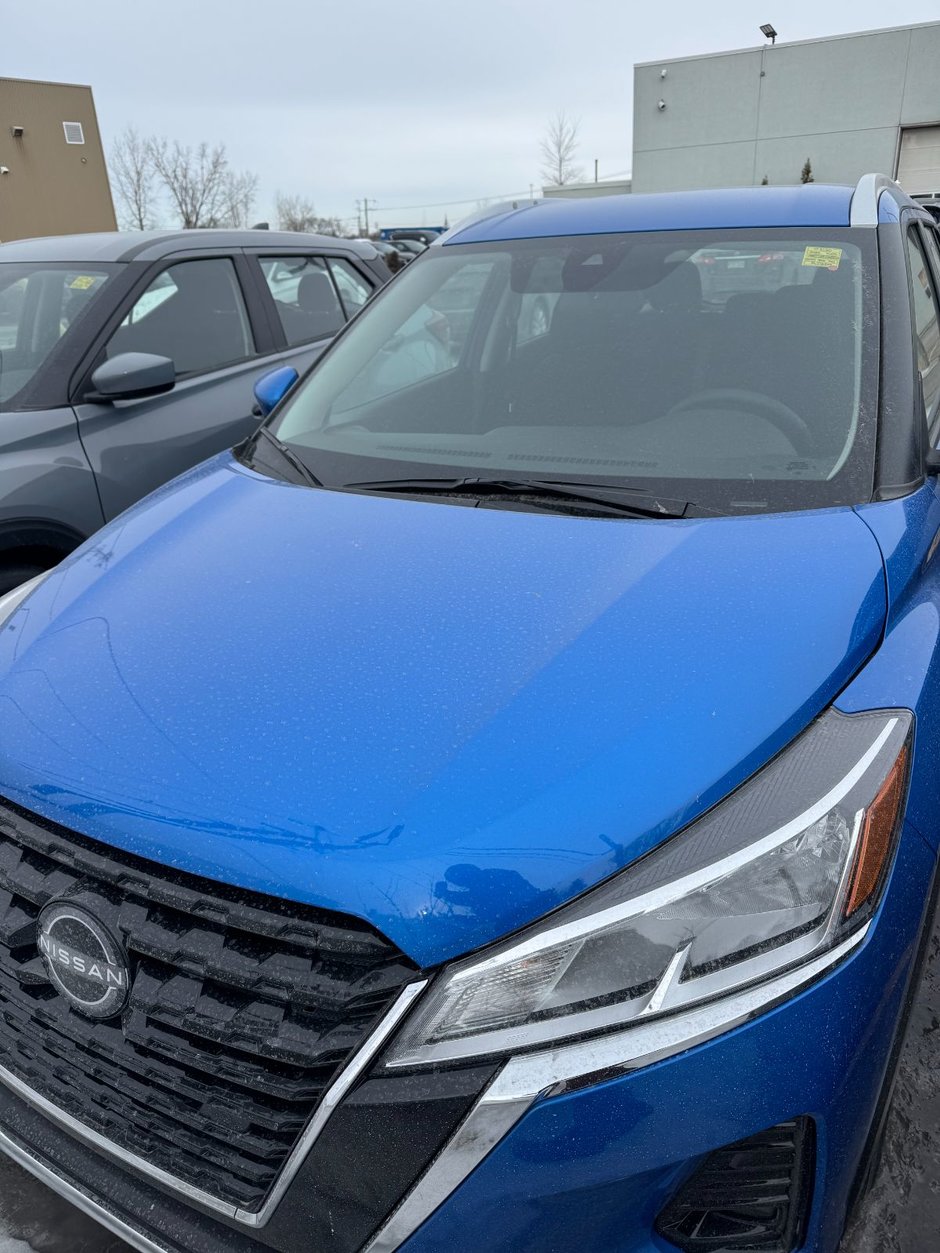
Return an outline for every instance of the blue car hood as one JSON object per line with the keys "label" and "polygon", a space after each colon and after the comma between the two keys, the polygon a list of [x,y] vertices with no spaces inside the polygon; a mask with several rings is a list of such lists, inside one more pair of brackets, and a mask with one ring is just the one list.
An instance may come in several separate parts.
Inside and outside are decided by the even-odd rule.
{"label": "blue car hood", "polygon": [[885,616],[884,567],[872,533],[852,510],[684,521],[589,518],[314,490],[265,479],[225,457],[198,468],[118,519],[63,564],[0,630],[0,793],[30,810],[123,849],[209,877],[367,918],[423,965],[456,955],[516,928],[620,869],[714,803],[774,754],[834,697],[878,643]]}

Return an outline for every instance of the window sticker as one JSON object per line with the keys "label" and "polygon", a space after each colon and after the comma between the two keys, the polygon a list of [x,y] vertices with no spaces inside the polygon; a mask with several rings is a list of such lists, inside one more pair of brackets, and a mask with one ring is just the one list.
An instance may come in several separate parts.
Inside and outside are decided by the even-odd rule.
{"label": "window sticker", "polygon": [[86,290],[94,285],[96,279],[92,276],[80,275],[75,277],[69,285],[70,289],[77,290]]}
{"label": "window sticker", "polygon": [[825,268],[833,271],[837,270],[841,259],[843,250],[835,247],[807,246],[804,250],[802,265],[817,268]]}

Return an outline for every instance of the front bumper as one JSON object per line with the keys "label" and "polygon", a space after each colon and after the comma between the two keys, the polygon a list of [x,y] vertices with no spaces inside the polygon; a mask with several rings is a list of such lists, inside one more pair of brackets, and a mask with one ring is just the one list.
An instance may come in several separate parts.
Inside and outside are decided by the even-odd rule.
{"label": "front bumper", "polygon": [[[576,1249],[583,1253],[665,1253],[671,1247],[654,1233],[655,1218],[707,1153],[793,1117],[808,1115],[815,1121],[817,1146],[815,1184],[805,1249],[813,1253],[834,1253],[840,1239],[858,1170],[890,1069],[892,1051],[904,1014],[934,878],[935,855],[916,831],[906,825],[883,904],[863,944],[820,981],[774,1009],[704,1044],[626,1075],[598,1081],[567,1078],[565,1092],[541,1095],[521,1116],[506,1103],[502,1140],[464,1180],[461,1155],[444,1151],[436,1163],[446,1167],[453,1190],[413,1233],[392,1215],[371,1247],[419,1253],[471,1249],[476,1253],[545,1253]],[[332,1247],[310,1172],[299,1173],[269,1228],[247,1232],[182,1201],[71,1138],[7,1090],[0,1090],[0,1147],[140,1249],[206,1253],[223,1248],[239,1253],[275,1248],[319,1253]],[[430,1175],[417,1184],[410,1203],[414,1206]],[[366,1123],[360,1141],[363,1153],[369,1152]]]}

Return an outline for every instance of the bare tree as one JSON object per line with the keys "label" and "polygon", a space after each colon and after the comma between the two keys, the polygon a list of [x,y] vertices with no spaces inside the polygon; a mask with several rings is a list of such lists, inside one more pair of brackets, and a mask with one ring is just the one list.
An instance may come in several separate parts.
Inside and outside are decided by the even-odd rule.
{"label": "bare tree", "polygon": [[258,192],[258,177],[254,173],[229,171],[226,175],[223,184],[223,211],[221,224],[235,228],[247,228],[251,225],[252,209]]}
{"label": "bare tree", "polygon": [[314,231],[317,233],[332,236],[341,237],[345,234],[342,220],[336,217],[317,217],[315,221]]}
{"label": "bare tree", "polygon": [[310,232],[315,229],[314,225],[317,219],[315,207],[312,201],[298,195],[284,195],[278,192],[276,196],[276,211],[280,229],[288,231]]}
{"label": "bare tree", "polygon": [[166,188],[179,216],[181,225],[187,229],[221,222],[226,211],[226,186],[229,170],[224,145],[220,144],[211,147],[203,141],[194,149],[175,140],[171,143],[163,137],[149,140],[148,146],[154,169]]}
{"label": "bare tree", "polygon": [[298,195],[285,195],[278,192],[276,198],[276,209],[280,230],[313,233],[339,236],[343,235],[343,224],[339,218],[318,216],[313,201]]}
{"label": "bare tree", "polygon": [[118,204],[121,222],[127,229],[146,230],[154,226],[155,171],[150,150],[150,141],[139,135],[135,128],[129,126],[113,143],[110,155],[110,171],[112,184]]}
{"label": "bare tree", "polygon": [[548,183],[559,186],[578,181],[583,173],[583,168],[575,164],[574,159],[578,146],[579,121],[569,119],[563,110],[551,120],[540,143],[540,150],[543,163],[540,170],[541,177]]}

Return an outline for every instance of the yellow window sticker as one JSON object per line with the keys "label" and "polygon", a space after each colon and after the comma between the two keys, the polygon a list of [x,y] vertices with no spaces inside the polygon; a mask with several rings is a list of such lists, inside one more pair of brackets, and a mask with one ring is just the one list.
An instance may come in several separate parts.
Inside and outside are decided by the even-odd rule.
{"label": "yellow window sticker", "polygon": [[807,246],[804,251],[802,265],[817,268],[825,268],[833,271],[838,268],[842,255],[842,248],[815,246]]}
{"label": "yellow window sticker", "polygon": [[94,276],[80,275],[75,277],[69,285],[70,289],[79,290],[85,290],[93,286],[95,282]]}

